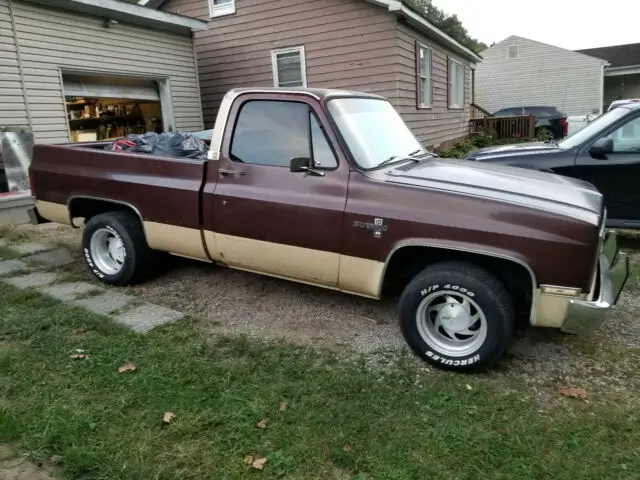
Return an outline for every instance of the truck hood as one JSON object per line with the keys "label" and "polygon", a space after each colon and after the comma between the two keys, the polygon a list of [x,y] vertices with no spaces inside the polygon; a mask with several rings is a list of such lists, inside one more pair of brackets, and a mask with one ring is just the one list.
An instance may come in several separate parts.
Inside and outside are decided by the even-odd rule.
{"label": "truck hood", "polygon": [[528,143],[513,144],[488,147],[475,150],[469,153],[465,159],[481,161],[492,158],[499,157],[507,157],[511,155],[534,154],[548,154],[561,149],[554,143],[538,142],[526,142]]}
{"label": "truck hood", "polygon": [[418,163],[402,164],[385,172],[386,181],[468,195],[545,210],[598,225],[603,205],[602,194],[590,183],[580,180],[549,173],[497,164],[472,162],[455,159],[431,158]]}

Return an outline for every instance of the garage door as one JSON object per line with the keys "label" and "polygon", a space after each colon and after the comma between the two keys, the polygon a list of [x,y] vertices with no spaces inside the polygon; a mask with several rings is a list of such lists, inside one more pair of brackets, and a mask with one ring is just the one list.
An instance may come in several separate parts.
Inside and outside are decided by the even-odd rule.
{"label": "garage door", "polygon": [[103,98],[116,98],[141,100],[160,101],[160,96],[158,86],[156,82],[142,79],[132,79],[115,77],[63,75],[64,91],[65,96]]}

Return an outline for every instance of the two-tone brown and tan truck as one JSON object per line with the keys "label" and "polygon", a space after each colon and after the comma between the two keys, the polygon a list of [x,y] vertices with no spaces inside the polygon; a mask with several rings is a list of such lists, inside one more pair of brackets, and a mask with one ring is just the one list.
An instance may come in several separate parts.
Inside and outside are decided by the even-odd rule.
{"label": "two-tone brown and tan truck", "polygon": [[520,313],[535,327],[555,327],[574,334],[596,330],[616,301],[628,276],[628,259],[617,250],[616,235],[604,229],[605,211],[601,194],[589,183],[537,171],[439,158],[425,151],[387,100],[376,95],[335,90],[255,88],[231,90],[221,103],[207,156],[199,159],[170,158],[105,151],[103,143],[35,147],[30,173],[38,215],[47,220],[76,226],[76,219],[84,219],[83,247],[86,261],[93,274],[107,284],[123,285],[138,281],[150,272],[158,251],[377,299],[389,292],[400,291],[399,312],[401,332],[416,354],[438,367],[460,371],[482,371],[499,359],[510,345]]}

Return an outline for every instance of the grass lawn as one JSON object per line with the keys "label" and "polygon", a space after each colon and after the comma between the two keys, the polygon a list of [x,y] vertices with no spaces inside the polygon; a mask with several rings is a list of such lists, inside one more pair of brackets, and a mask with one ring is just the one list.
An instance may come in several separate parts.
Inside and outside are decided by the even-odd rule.
{"label": "grass lawn", "polygon": [[[0,282],[0,441],[43,461],[56,457],[65,478],[102,479],[231,479],[250,478],[323,479],[572,479],[636,478],[640,468],[640,426],[638,405],[613,407],[567,399],[552,410],[545,409],[516,387],[487,382],[480,376],[418,373],[407,359],[400,358],[380,373],[358,359],[346,362],[329,353],[296,347],[223,337],[213,345],[202,337],[195,322],[163,327],[143,337],[98,317],[31,292],[19,291]],[[247,455],[267,458],[263,471],[243,463]],[[117,368],[130,361],[137,367],[134,372],[119,373]],[[77,349],[83,349],[89,357],[75,361],[69,357]],[[162,421],[164,412],[172,411],[176,417],[166,426]],[[266,419],[265,429],[256,425]]]}

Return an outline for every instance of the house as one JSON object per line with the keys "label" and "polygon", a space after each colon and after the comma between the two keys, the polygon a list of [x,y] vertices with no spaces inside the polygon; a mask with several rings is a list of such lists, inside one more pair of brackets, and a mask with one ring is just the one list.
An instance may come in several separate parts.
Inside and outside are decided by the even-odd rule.
{"label": "house", "polygon": [[247,86],[316,87],[348,89],[379,93],[389,98],[418,138],[427,147],[441,147],[467,135],[472,91],[473,70],[480,57],[432,25],[419,14],[400,1],[383,0],[202,0],[148,0],[147,6],[208,21],[210,29],[194,33],[206,127],[211,129],[222,98],[228,89]]}
{"label": "house", "polygon": [[604,72],[606,61],[587,54],[568,50],[517,36],[511,36],[506,39],[493,45],[481,53],[483,60],[476,68],[476,90],[475,103],[492,113],[502,108],[522,106],[553,106],[570,116],[584,115],[602,112],[603,106]]}
{"label": "house", "polygon": [[604,72],[604,105],[607,106],[616,100],[632,98],[640,98],[640,43],[605,47],[582,50],[577,50],[577,52],[602,59],[609,63]]}
{"label": "house", "polygon": [[207,24],[199,20],[129,4],[115,0],[0,0],[0,128],[26,127],[32,129],[35,143],[63,143],[72,140],[94,140],[151,130],[201,130],[203,122],[192,31],[207,29]]}

